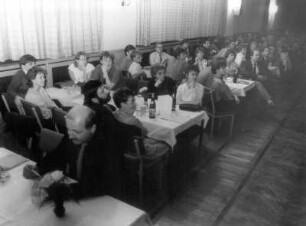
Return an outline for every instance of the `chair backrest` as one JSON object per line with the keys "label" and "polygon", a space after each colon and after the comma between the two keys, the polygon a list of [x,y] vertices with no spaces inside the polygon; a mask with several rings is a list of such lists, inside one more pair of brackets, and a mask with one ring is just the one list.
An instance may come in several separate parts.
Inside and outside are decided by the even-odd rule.
{"label": "chair backrest", "polygon": [[7,94],[6,93],[2,93],[1,96],[3,103],[7,111],[7,112],[11,112],[11,110],[7,100]]}
{"label": "chair backrest", "polygon": [[205,86],[204,88],[204,92],[202,100],[202,106],[206,109],[207,113],[215,114],[215,105],[214,90],[211,89]]}
{"label": "chair backrest", "polygon": [[49,129],[43,128],[40,133],[38,145],[39,149],[43,151],[44,153],[49,152],[51,152],[57,148],[62,140],[64,136],[64,134],[59,133],[55,131]]}
{"label": "chair backrest", "polygon": [[38,106],[34,104],[24,100],[21,100],[23,110],[25,115],[30,116],[31,116],[35,117],[40,128],[42,129],[43,127],[42,123],[43,117],[41,110]]}
{"label": "chair backrest", "polygon": [[59,108],[53,108],[52,112],[54,121],[58,131],[59,132],[66,134],[67,134],[66,124],[65,119],[65,115],[66,117],[67,112]]}

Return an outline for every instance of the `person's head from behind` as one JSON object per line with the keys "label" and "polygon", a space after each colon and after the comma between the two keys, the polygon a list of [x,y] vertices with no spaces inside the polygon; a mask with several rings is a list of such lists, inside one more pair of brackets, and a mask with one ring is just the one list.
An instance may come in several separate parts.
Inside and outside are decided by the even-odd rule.
{"label": "person's head from behind", "polygon": [[192,83],[196,82],[199,71],[198,67],[195,65],[189,65],[186,71],[187,83]]}
{"label": "person's head from behind", "polygon": [[28,81],[28,86],[31,87],[43,87],[45,86],[47,71],[42,68],[37,66],[33,66],[27,73],[27,76],[29,80]]}
{"label": "person's head from behind", "polygon": [[235,51],[232,50],[232,49],[228,49],[230,50],[227,50],[224,57],[228,63],[232,63],[235,59],[236,54]]}
{"label": "person's head from behind", "polygon": [[217,58],[214,63],[213,66],[213,71],[216,76],[220,78],[224,76],[225,75],[226,61],[224,58]]}
{"label": "person's head from behind", "polygon": [[134,96],[133,91],[125,87],[119,89],[114,93],[113,97],[115,104],[117,107],[119,109],[129,114],[134,114],[134,113],[136,109],[135,97]]}
{"label": "person's head from behind", "polygon": [[175,46],[173,50],[173,56],[178,60],[186,60],[186,56],[187,56],[186,50],[179,45],[177,46]]}
{"label": "person's head from behind", "polygon": [[36,58],[33,56],[29,54],[25,54],[27,55],[23,55],[19,60],[19,64],[21,68],[27,72],[29,70],[33,67],[35,66],[36,62]]}
{"label": "person's head from behind", "polygon": [[132,45],[127,45],[124,50],[125,55],[130,57],[132,52],[137,49]]}
{"label": "person's head from behind", "polygon": [[76,54],[74,63],[75,67],[86,67],[88,61],[88,57],[86,53],[87,52],[81,51]]}
{"label": "person's head from behind", "polygon": [[152,66],[151,69],[151,76],[154,78],[159,80],[163,82],[165,78],[165,74],[166,68],[163,64],[156,64]]}
{"label": "person's head from behind", "polygon": [[98,103],[103,105],[108,103],[111,99],[110,92],[101,82],[96,80],[91,80],[93,81],[89,81],[83,86],[82,91],[83,95],[84,93],[84,103],[86,104],[91,103],[93,102]]}
{"label": "person's head from behind", "polygon": [[269,47],[265,47],[262,52],[263,53],[261,53],[263,57],[268,57],[270,52]]}
{"label": "person's head from behind", "polygon": [[131,54],[131,58],[133,61],[134,62],[139,63],[139,65],[142,61],[142,53],[138,51],[134,50]]}
{"label": "person's head from behind", "polygon": [[207,38],[205,38],[202,42],[202,46],[205,48],[210,48],[211,44],[210,40]]}
{"label": "person's head from behind", "polygon": [[254,49],[256,50],[251,51],[251,60],[256,63],[257,62],[259,61],[260,55],[260,51],[258,49]]}
{"label": "person's head from behind", "polygon": [[159,42],[158,41],[155,45],[155,51],[160,54],[163,52],[163,44]]}
{"label": "person's head from behind", "polygon": [[66,118],[66,125],[69,138],[73,143],[77,145],[84,144],[90,141],[95,133],[96,131],[95,112],[89,108],[85,106],[80,105],[72,108],[67,114],[65,120]]}
{"label": "person's head from behind", "polygon": [[114,56],[111,52],[105,51],[103,51],[100,55],[100,62],[102,65],[102,66],[106,65],[108,71],[110,70],[113,64],[114,60]]}

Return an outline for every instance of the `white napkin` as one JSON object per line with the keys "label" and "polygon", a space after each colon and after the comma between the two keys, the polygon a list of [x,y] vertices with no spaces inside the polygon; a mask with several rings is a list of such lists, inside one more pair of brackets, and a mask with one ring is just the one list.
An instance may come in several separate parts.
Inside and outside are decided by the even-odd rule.
{"label": "white napkin", "polygon": [[162,96],[158,96],[156,107],[157,111],[161,113],[169,113],[170,115],[172,108],[172,100],[173,100],[171,96],[169,95],[160,95]]}

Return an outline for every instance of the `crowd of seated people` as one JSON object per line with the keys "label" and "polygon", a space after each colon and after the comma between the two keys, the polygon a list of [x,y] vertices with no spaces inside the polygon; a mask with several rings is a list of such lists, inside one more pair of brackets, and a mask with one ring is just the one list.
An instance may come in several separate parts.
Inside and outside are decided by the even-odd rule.
{"label": "crowd of seated people", "polygon": [[[190,50],[190,45],[187,40],[182,41],[180,45],[174,47],[172,56],[164,51],[162,43],[155,43],[155,49],[150,55],[151,77],[147,77],[141,65],[142,61],[142,53],[130,44],[124,50],[125,56],[118,67],[114,62],[114,54],[107,51],[100,52],[100,63],[95,67],[88,62],[88,55],[84,52],[77,53],[74,61],[67,69],[73,83],[82,87],[82,91],[85,97],[84,106],[75,107],[67,113],[66,124],[68,134],[55,152],[48,154],[41,164],[41,173],[54,169],[60,169],[66,172],[69,165],[69,176],[81,180],[80,195],[99,195],[116,191],[118,197],[122,181],[109,175],[122,176],[122,158],[125,145],[132,135],[147,138],[148,131],[140,121],[134,115],[136,108],[134,95],[139,92],[154,93],[154,96],[165,95],[175,96],[178,104],[191,104],[201,106],[206,87],[214,91],[216,108],[221,111],[236,110],[240,102],[239,98],[233,95],[225,80],[226,77],[237,77],[255,82],[255,93],[263,99],[262,106],[274,106],[273,98],[269,92],[270,83],[278,83],[283,77],[290,76],[290,71],[306,60],[306,46],[302,40],[295,36],[283,35],[273,35],[261,36],[251,35],[226,38],[222,47],[219,38],[202,40],[194,52]],[[57,107],[44,90],[46,72],[35,65],[37,59],[30,55],[25,55],[20,58],[21,70],[17,72],[7,90],[9,95],[18,107],[22,98],[41,107],[44,118],[49,120],[52,116],[51,109]],[[168,152],[168,146],[162,144],[155,141],[159,146],[158,152],[153,152],[149,145],[153,142],[148,140],[147,153],[151,158],[163,155]],[[127,78],[123,72],[129,72],[133,80],[137,81],[141,79],[147,81],[140,90],[138,84],[132,90],[127,87]],[[109,104],[111,97],[110,92],[114,92],[113,99],[116,107]]]}

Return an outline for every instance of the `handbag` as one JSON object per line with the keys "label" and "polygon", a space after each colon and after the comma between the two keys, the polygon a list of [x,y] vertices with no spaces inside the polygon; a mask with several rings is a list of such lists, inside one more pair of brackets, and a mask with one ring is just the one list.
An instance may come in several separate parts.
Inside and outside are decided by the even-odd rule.
{"label": "handbag", "polygon": [[189,111],[191,111],[196,112],[194,111],[199,111],[203,110],[201,106],[200,105],[190,104],[180,104],[179,107],[180,110]]}

